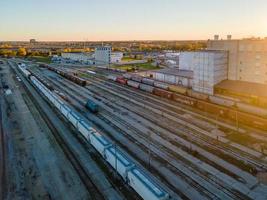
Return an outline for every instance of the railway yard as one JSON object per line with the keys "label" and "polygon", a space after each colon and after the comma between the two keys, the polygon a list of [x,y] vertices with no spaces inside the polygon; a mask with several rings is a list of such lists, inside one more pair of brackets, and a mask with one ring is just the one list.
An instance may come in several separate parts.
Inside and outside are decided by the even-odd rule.
{"label": "railway yard", "polygon": [[205,102],[199,101],[194,107],[196,100],[176,93],[170,100],[169,96],[174,94],[138,82],[126,77],[124,72],[114,71],[107,69],[64,66],[59,64],[49,65],[6,58],[0,66],[0,106],[1,143],[0,156],[1,160],[0,173],[1,178],[0,197],[8,199],[151,199],[256,199],[267,199],[267,127],[266,118],[252,114],[251,126],[245,118],[251,114],[228,107],[216,107],[210,102],[213,112],[208,112]]}

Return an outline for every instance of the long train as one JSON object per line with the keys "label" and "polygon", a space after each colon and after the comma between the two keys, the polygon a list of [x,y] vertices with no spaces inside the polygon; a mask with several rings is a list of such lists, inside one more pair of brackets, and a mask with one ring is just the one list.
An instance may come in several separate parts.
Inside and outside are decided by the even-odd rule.
{"label": "long train", "polygon": [[42,83],[28,70],[24,64],[19,64],[18,67],[25,77],[31,82],[34,87],[38,89],[41,94],[46,97],[48,101],[54,105],[59,111],[79,132],[98,152],[104,159],[122,177],[126,184],[133,188],[143,199],[148,200],[165,200],[170,198],[170,195],[154,181],[151,178],[151,177],[144,172],[129,158],[118,148],[109,141],[100,133],[89,125],[77,112],[73,110],[65,103],[54,93],[50,90]]}
{"label": "long train", "polygon": [[76,76],[64,71],[50,66],[46,64],[39,64],[39,67],[46,68],[57,73],[67,79],[68,79],[77,84],[84,87],[85,85],[86,87],[86,80],[85,80],[81,78]]}
{"label": "long train", "polygon": [[220,97],[207,95],[206,94],[198,93],[190,89],[185,88],[179,86],[171,85],[151,79],[138,76],[130,76],[126,74],[126,75],[119,77],[113,75],[109,75],[106,77],[110,80],[142,90],[167,99],[173,100],[180,103],[192,106],[200,110],[211,113],[215,114],[220,117],[226,118],[257,128],[264,130],[267,130],[267,109],[260,108],[243,103]]}

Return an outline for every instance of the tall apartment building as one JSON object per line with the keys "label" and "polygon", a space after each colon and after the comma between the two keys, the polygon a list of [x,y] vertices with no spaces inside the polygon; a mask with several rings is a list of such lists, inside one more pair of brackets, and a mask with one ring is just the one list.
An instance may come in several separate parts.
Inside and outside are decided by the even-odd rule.
{"label": "tall apartment building", "polygon": [[100,46],[95,48],[95,63],[98,65],[109,65],[111,62],[111,50],[112,50],[111,46]]}
{"label": "tall apartment building", "polygon": [[234,80],[245,81],[254,83],[267,84],[267,39],[255,39],[231,40],[231,36],[228,36],[227,40],[219,40],[217,36],[214,40],[208,40],[207,50],[225,50],[229,52],[228,73],[228,80]]}

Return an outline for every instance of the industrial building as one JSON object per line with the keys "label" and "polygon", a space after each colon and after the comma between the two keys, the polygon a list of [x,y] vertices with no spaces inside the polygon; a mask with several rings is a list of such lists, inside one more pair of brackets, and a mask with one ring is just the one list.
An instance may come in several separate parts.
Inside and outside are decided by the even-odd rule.
{"label": "industrial building", "polygon": [[111,46],[100,46],[95,48],[95,57],[96,65],[107,65],[111,63],[111,53],[112,49]]}
{"label": "industrial building", "polygon": [[154,79],[160,81],[172,84],[183,86],[188,88],[192,88],[193,78],[193,71],[184,70],[180,70],[177,68],[166,68],[159,70],[151,71],[145,74],[145,76],[149,76]]}
{"label": "industrial building", "polygon": [[72,52],[67,52],[61,53],[62,58],[80,62],[88,64],[105,65],[112,63],[120,63],[123,57],[123,53],[121,52],[111,52],[111,47],[98,47],[95,49],[95,53],[84,53],[76,52],[78,53]]}
{"label": "industrial building", "polygon": [[228,57],[228,53],[225,51],[202,51],[198,52],[194,52],[193,67],[194,65],[193,74],[193,90],[196,91],[207,94],[209,94],[213,95],[214,93],[214,86],[222,81],[227,79],[227,71]]}
{"label": "industrial building", "polygon": [[94,61],[94,55],[91,53],[77,53],[71,52],[73,53],[69,53],[65,52],[67,53],[61,53],[62,58],[71,60],[85,63],[89,63],[93,64],[94,63],[93,59]]}
{"label": "industrial building", "polygon": [[267,84],[267,39],[252,39],[232,40],[230,34],[227,38],[227,40],[219,40],[219,36],[217,34],[213,40],[208,41],[207,49],[212,50],[224,50],[229,52],[228,77],[229,80],[236,80],[249,82],[254,83]]}
{"label": "industrial building", "polygon": [[120,63],[123,57],[123,53],[121,52],[112,52],[112,47],[110,46],[100,46],[95,48],[95,61],[97,65],[107,65],[111,63]]}

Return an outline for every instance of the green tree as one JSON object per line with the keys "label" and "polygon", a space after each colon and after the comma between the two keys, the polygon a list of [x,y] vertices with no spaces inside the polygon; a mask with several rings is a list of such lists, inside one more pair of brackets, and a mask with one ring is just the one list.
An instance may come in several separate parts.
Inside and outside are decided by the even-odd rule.
{"label": "green tree", "polygon": [[26,56],[27,54],[27,52],[25,48],[19,48],[17,53],[19,57],[20,56]]}

